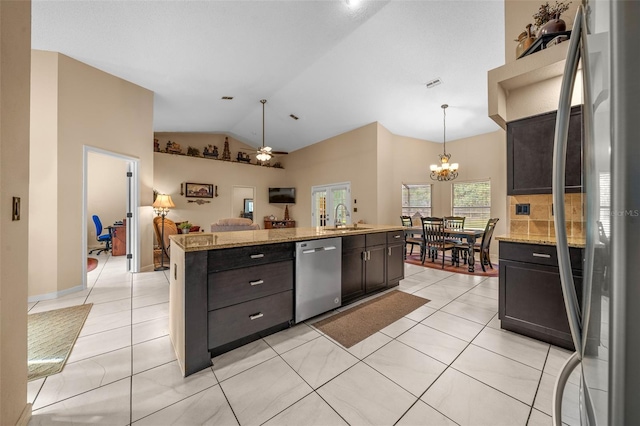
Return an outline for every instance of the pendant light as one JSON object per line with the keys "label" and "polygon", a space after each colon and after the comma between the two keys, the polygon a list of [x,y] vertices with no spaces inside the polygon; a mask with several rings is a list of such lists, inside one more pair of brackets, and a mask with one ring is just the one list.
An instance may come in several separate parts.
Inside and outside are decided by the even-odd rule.
{"label": "pendant light", "polygon": [[443,109],[443,130],[444,128],[443,137],[443,154],[439,155],[440,164],[432,164],[430,167],[431,173],[430,175],[431,179],[439,181],[451,181],[458,177],[458,163],[450,163],[451,155],[446,153],[446,108],[448,108],[448,104],[444,104],[440,107]]}
{"label": "pendant light", "polygon": [[262,104],[262,147],[257,151],[257,155],[256,157],[258,161],[264,162],[269,161],[272,157],[272,148],[268,146],[265,146],[265,105],[267,101],[266,99],[259,100]]}

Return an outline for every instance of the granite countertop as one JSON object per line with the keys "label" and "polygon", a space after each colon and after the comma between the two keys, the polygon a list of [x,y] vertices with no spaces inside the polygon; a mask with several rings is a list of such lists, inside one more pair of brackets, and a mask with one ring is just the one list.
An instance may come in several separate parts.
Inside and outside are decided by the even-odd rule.
{"label": "granite countertop", "polygon": [[186,252],[258,245],[301,241],[381,232],[405,230],[402,226],[364,224],[353,228],[353,224],[346,229],[332,230],[334,227],[307,227],[240,231],[205,233],[179,234],[169,236],[170,240],[179,246]]}
{"label": "granite countertop", "polygon": [[[509,234],[496,236],[496,240],[510,242],[531,244],[535,244],[555,246],[556,244],[556,240],[555,236],[546,236],[523,234],[513,234]],[[568,237],[568,243],[569,247],[581,248],[585,247],[585,237]]]}

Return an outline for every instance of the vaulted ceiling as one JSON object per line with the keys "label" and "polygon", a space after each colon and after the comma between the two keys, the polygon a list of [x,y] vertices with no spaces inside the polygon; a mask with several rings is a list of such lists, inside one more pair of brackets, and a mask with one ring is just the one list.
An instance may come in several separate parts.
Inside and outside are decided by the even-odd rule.
{"label": "vaulted ceiling", "polygon": [[[504,63],[504,2],[497,0],[362,1],[356,6],[348,6],[345,0],[305,1],[191,1],[185,0],[163,1],[76,1],[32,0],[32,48],[57,51],[154,92],[154,130],[226,133],[256,147],[262,143],[262,106],[258,100],[265,99],[265,143],[277,150],[292,151],[377,120],[394,134],[441,142],[443,138],[442,104],[447,102],[447,141],[498,130],[497,125],[487,117],[487,71]],[[425,83],[439,77],[443,83],[428,90]],[[223,100],[222,96],[232,96],[234,100]]]}

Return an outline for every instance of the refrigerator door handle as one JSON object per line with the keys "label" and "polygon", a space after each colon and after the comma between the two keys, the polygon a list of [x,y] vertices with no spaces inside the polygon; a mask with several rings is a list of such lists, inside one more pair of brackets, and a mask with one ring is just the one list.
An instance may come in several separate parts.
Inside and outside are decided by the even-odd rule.
{"label": "refrigerator door handle", "polygon": [[574,284],[570,260],[565,221],[565,202],[564,198],[566,153],[572,94],[576,77],[580,55],[581,28],[583,21],[583,8],[579,5],[572,31],[573,36],[570,40],[560,94],[554,140],[552,187],[553,202],[555,206],[554,222],[555,226],[556,244],[563,296],[572,338],[579,359],[583,356],[582,346],[580,311]]}
{"label": "refrigerator door handle", "polygon": [[566,384],[575,367],[580,364],[581,360],[577,352],[575,352],[566,360],[556,380],[554,387],[552,401],[553,399],[552,416],[554,426],[562,426],[562,415],[561,411],[562,407],[562,400]]}

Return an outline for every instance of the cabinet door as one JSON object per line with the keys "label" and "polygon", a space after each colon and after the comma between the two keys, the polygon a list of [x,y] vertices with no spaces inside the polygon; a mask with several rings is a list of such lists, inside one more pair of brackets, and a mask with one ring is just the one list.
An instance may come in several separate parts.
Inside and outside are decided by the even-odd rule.
{"label": "cabinet door", "polygon": [[366,249],[369,254],[367,261],[365,263],[365,288],[367,294],[380,289],[386,287],[386,270],[385,266],[387,254],[386,245],[380,245],[382,246],[367,247]]}
{"label": "cabinet door", "polygon": [[[553,150],[556,115],[556,111],[514,121],[507,123],[507,195],[532,194],[551,194],[552,178]],[[565,183],[565,192],[581,192],[582,186],[582,114],[580,105],[572,108],[570,117],[566,164]]]}
{"label": "cabinet door", "polygon": [[364,295],[365,294],[364,275],[364,264],[363,257],[364,247],[349,248],[345,249],[343,245],[342,258],[342,283],[341,287],[342,303],[344,305]]}
{"label": "cabinet door", "polygon": [[404,244],[394,244],[387,247],[387,285],[392,286],[397,285],[404,277]]}
{"label": "cabinet door", "polygon": [[[534,264],[501,260],[499,278],[499,314],[502,328],[523,334],[572,350],[573,346],[561,287],[559,271],[557,267],[538,265]],[[581,298],[582,278],[578,275],[579,271],[574,271],[574,279],[579,301]]]}

